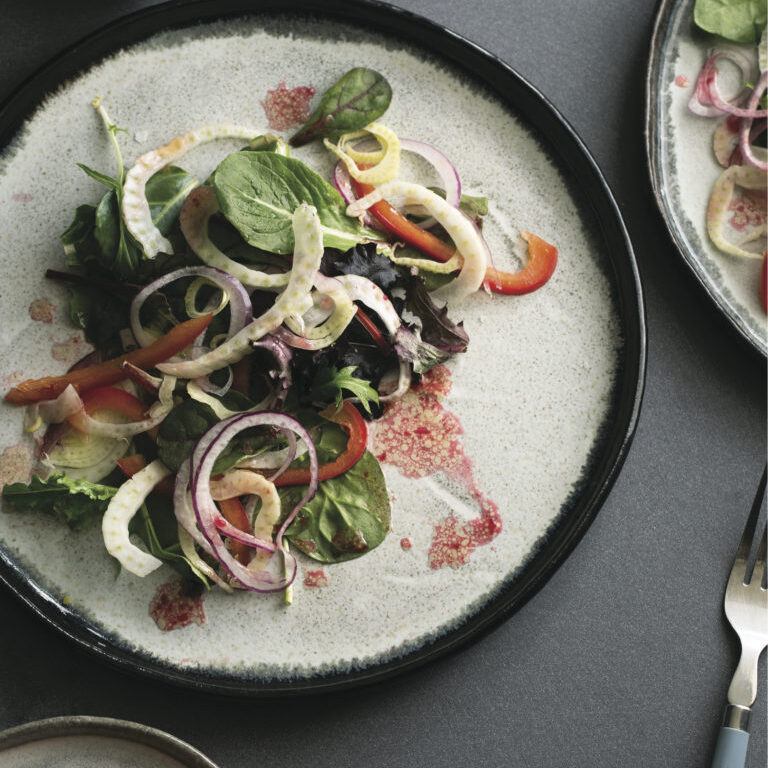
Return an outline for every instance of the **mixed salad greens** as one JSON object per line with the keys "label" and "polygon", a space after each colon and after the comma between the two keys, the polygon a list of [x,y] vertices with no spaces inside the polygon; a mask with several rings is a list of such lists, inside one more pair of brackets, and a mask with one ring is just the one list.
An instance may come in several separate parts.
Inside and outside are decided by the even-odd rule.
{"label": "mixed salad greens", "polygon": [[[723,169],[712,190],[707,213],[707,228],[711,241],[721,252],[742,258],[762,259],[760,290],[763,309],[768,311],[768,252],[766,248],[766,184],[768,180],[768,157],[765,146],[767,122],[766,88],[768,84],[768,44],[766,40],[767,4],[750,0],[695,0],[694,21],[697,26],[722,39],[709,52],[696,81],[689,103],[690,110],[697,115],[718,120],[713,136],[713,153]],[[736,93],[726,96],[720,92],[718,65],[728,61],[740,71],[740,83]]]}
{"label": "mixed salad greens", "polygon": [[[44,469],[27,483],[6,484],[2,496],[16,510],[49,513],[77,530],[100,520],[105,547],[124,569],[142,577],[167,562],[206,585],[288,594],[298,568],[294,550],[326,564],[357,558],[381,544],[390,527],[390,500],[379,463],[367,447],[367,424],[426,371],[467,348],[468,335],[448,312],[480,289],[509,294],[527,293],[543,285],[555,270],[557,249],[527,232],[529,259],[523,270],[508,274],[492,267],[481,227],[487,200],[462,195],[457,171],[438,149],[400,136],[378,120],[389,106],[392,89],[381,74],[360,68],[351,70],[320,98],[316,110],[290,140],[227,122],[192,130],[124,166],[117,127],[98,100],[94,103],[113,145],[118,170],[114,176],[80,165],[84,172],[107,188],[99,202],[80,205],[62,238],[68,270],[46,273],[70,288],[70,318],[96,350],[64,374],[21,382],[5,395],[6,403],[26,407],[25,426],[35,437],[37,457]],[[174,163],[199,144],[226,138],[244,141],[242,148],[227,155],[203,183]],[[338,160],[331,184],[291,153],[291,147],[320,139]],[[415,152],[434,167],[443,188],[432,188],[399,179],[401,152]]]}

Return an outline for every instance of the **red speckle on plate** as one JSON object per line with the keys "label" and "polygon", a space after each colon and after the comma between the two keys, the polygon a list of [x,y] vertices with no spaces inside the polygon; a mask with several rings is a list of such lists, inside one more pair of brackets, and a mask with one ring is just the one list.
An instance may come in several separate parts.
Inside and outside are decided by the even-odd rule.
{"label": "red speckle on plate", "polygon": [[276,89],[267,91],[267,95],[261,103],[264,109],[268,122],[269,127],[273,130],[284,131],[305,122],[309,116],[309,102],[316,90],[312,87],[302,86],[288,89],[285,82],[281,82]]}
{"label": "red speckle on plate", "polygon": [[403,550],[407,551],[412,549],[412,542],[409,538],[405,537],[400,540],[400,545]]}
{"label": "red speckle on plate", "polygon": [[30,449],[25,445],[20,443],[15,445],[5,448],[0,455],[0,488],[7,483],[20,482],[28,482],[32,471],[32,455]]}
{"label": "red speckle on plate", "polygon": [[329,579],[322,569],[316,570],[308,570],[305,575],[303,582],[305,586],[314,588],[325,587],[329,585]]}
{"label": "red speckle on plate", "polygon": [[86,354],[90,347],[82,336],[76,335],[65,341],[52,344],[51,351],[51,355],[54,359],[65,363],[69,365],[77,361]]}
{"label": "red speckle on plate", "polygon": [[20,202],[25,203],[31,202],[35,197],[31,194],[23,192],[17,192],[12,195],[12,200],[16,202]]}
{"label": "red speckle on plate", "polygon": [[28,311],[32,320],[42,322],[49,324],[53,321],[56,311],[55,305],[49,300],[44,298],[34,300],[29,306]]}
{"label": "red speckle on plate", "polygon": [[690,84],[690,80],[686,75],[682,74],[678,74],[674,81],[675,85],[679,87],[686,87]]}
{"label": "red speckle on plate", "polygon": [[202,626],[205,622],[205,615],[202,596],[197,590],[190,589],[189,584],[181,580],[172,580],[161,585],[157,590],[149,606],[149,613],[161,631],[169,631],[182,628],[194,623]]}
{"label": "red speckle on plate", "polygon": [[451,375],[449,369],[442,365],[434,368],[422,377],[421,382],[398,401],[389,405],[381,419],[371,427],[371,450],[381,462],[396,466],[403,475],[410,478],[425,477],[440,471],[467,491],[479,508],[480,516],[463,523],[453,513],[435,524],[434,538],[428,554],[429,563],[432,568],[451,567],[456,568],[468,562],[472,553],[479,546],[489,544],[502,530],[502,520],[496,504],[485,496],[476,484],[471,460],[464,452],[461,437],[464,431],[458,418],[442,406],[440,399],[451,391]]}
{"label": "red speckle on plate", "polygon": [[25,373],[21,370],[16,370],[9,374],[4,375],[0,380],[4,389],[9,389],[17,385],[25,379]]}

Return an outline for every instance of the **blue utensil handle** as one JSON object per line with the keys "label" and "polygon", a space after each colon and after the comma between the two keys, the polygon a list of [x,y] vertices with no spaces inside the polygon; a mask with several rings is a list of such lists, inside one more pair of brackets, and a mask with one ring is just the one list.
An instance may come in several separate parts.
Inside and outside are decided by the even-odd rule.
{"label": "blue utensil handle", "polygon": [[724,726],[720,729],[712,763],[712,768],[744,768],[749,740],[749,732]]}

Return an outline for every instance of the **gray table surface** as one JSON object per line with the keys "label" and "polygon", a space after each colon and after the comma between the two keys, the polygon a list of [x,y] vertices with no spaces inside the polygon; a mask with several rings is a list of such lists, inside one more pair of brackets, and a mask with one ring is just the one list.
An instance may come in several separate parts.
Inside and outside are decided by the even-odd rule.
{"label": "gray table surface", "polygon": [[[399,0],[396,4],[445,25],[501,57],[549,97],[586,143],[613,189],[633,241],[646,293],[649,347],[646,390],[639,427],[625,465],[599,516],[572,555],[534,599],[502,626],[462,652],[375,687],[322,697],[261,703],[200,695],[123,673],[89,656],[42,622],[5,588],[0,588],[0,729],[40,718],[70,714],[102,715],[138,721],[167,731],[193,744],[224,768],[252,765],[387,766],[708,766],[738,645],[721,612],[724,581],[766,456],[766,362],[744,344],[694,280],[671,243],[650,194],[643,144],[644,79],[655,4],[649,0],[475,0]],[[149,0],[43,2],[39,0],[3,0],[0,30],[1,99],[58,51],[118,16],[154,4]],[[748,766],[766,766],[766,682],[763,664]]]}

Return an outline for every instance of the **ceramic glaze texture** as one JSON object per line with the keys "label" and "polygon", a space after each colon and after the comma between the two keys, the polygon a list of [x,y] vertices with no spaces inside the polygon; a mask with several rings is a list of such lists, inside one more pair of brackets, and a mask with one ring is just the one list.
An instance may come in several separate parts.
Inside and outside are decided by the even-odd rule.
{"label": "ceramic glaze texture", "polygon": [[[704,64],[709,46],[715,45],[715,39],[692,30],[693,0],[686,0],[674,6],[664,41],[659,51],[661,63],[655,97],[660,143],[657,173],[666,214],[684,257],[724,312],[764,354],[768,349],[766,315],[760,303],[759,287],[761,260],[744,258],[723,253],[714,246],[707,232],[706,214],[713,185],[723,170],[716,160],[713,149],[713,133],[720,118],[705,118],[691,113],[688,104],[699,72]],[[727,94],[735,91],[733,79],[737,71],[726,61],[721,68],[722,91]],[[735,46],[757,61],[756,47]]]}
{"label": "ceramic glaze texture", "polygon": [[[101,189],[75,167],[78,161],[107,172],[114,167],[110,145],[89,102],[98,95],[116,123],[129,131],[120,138],[127,161],[201,124],[229,121],[268,129],[262,101],[278,86],[312,88],[319,95],[350,67],[364,65],[382,72],[391,83],[394,96],[383,121],[401,135],[431,142],[455,162],[466,192],[488,196],[491,206],[484,230],[498,268],[518,270],[525,252],[518,233],[527,229],[558,245],[561,259],[552,280],[540,291],[520,298],[477,293],[458,308],[470,337],[469,349],[432,377],[432,392],[410,393],[399,414],[428,414],[432,421],[418,424],[450,459],[425,470],[387,456],[386,426],[372,429],[371,449],[379,453],[392,501],[392,529],[384,543],[361,559],[325,567],[302,557],[292,607],[276,597],[214,591],[204,596],[205,620],[171,632],[160,632],[148,610],[157,589],[175,576],[166,566],[142,579],[125,572],[117,576],[96,529],[77,534],[43,517],[0,513],[0,544],[47,592],[140,659],[158,660],[171,668],[248,679],[297,678],[359,669],[409,653],[460,625],[516,575],[568,506],[588,472],[614,401],[622,332],[604,255],[580,205],[574,180],[566,181],[543,146],[517,118],[478,85],[420,51],[355,29],[314,21],[283,19],[267,23],[241,20],[164,34],[115,55],[52,93],[3,154],[0,178],[0,265],[4,273],[1,373],[25,378],[63,371],[67,364],[50,356],[55,344],[66,344],[76,334],[67,323],[66,292],[42,278],[46,268],[63,266],[58,236],[68,226],[77,203],[98,201]],[[203,179],[237,143],[219,142],[197,150],[177,163]],[[2,405],[3,448],[22,442],[22,412]],[[333,158],[312,146],[293,152],[329,179]],[[454,532],[455,559],[435,560],[435,537]],[[52,323],[32,320],[27,308],[45,298],[57,308]],[[481,526],[499,521],[502,527],[481,534]]]}

